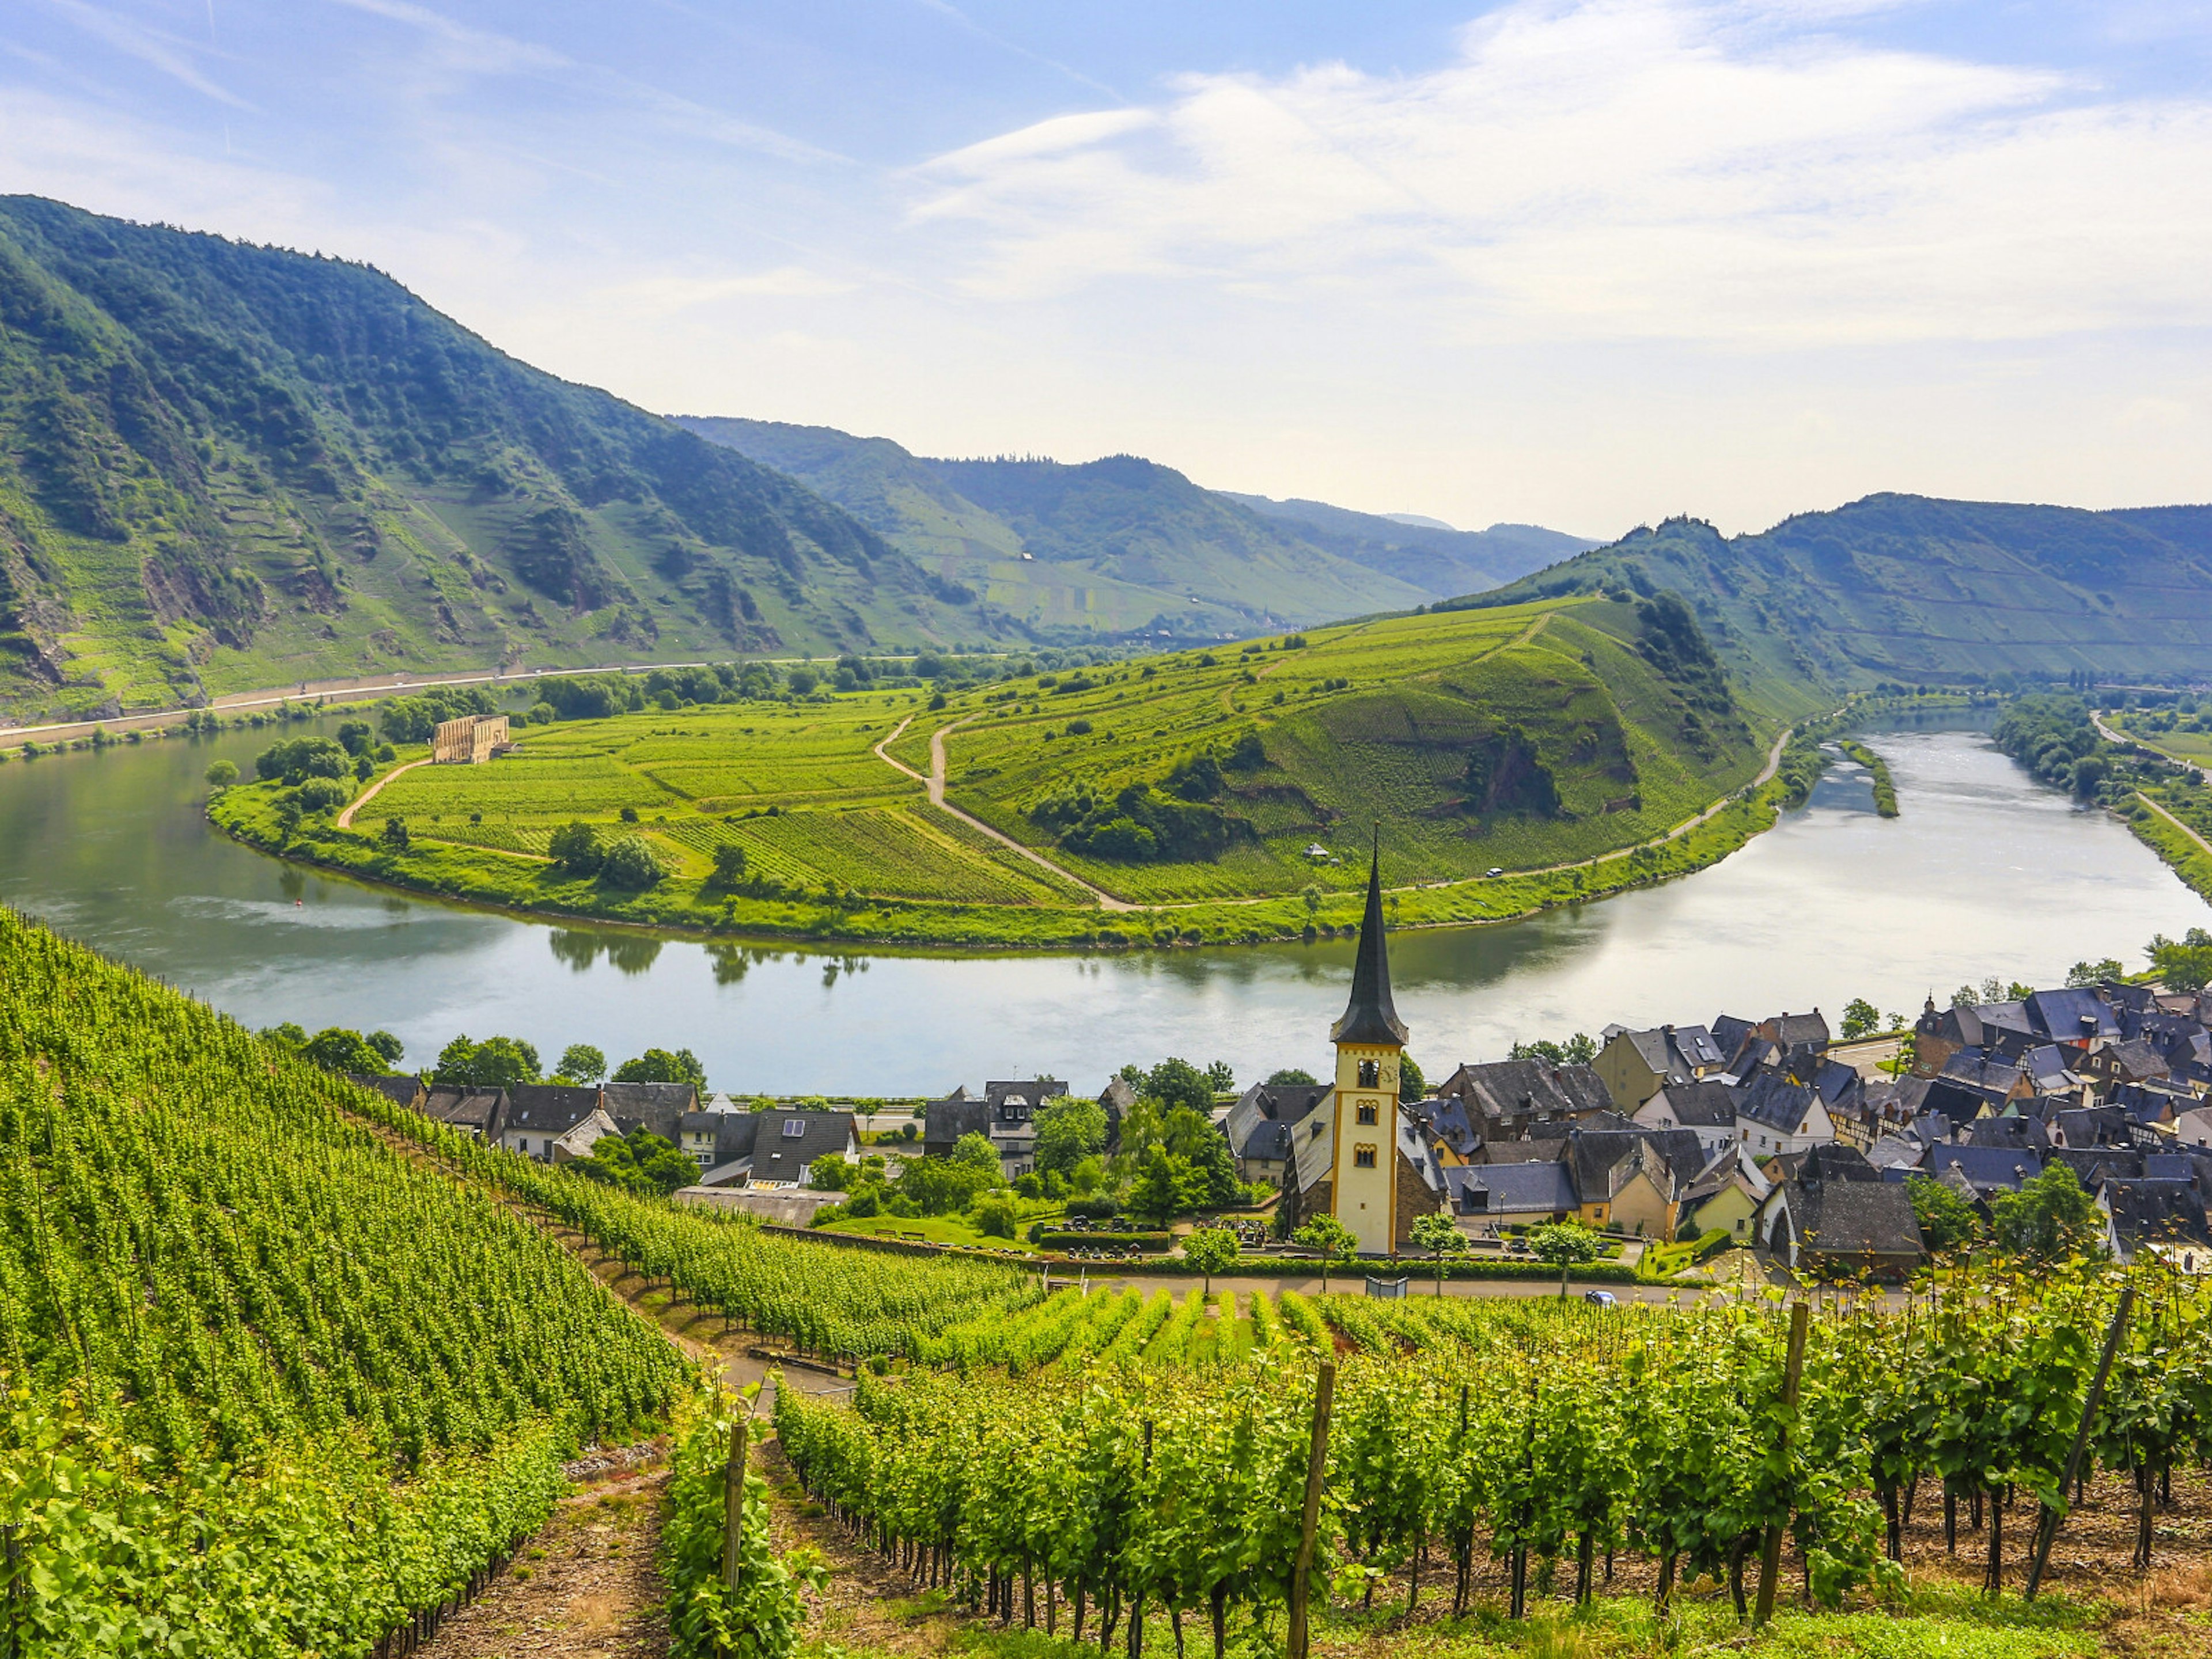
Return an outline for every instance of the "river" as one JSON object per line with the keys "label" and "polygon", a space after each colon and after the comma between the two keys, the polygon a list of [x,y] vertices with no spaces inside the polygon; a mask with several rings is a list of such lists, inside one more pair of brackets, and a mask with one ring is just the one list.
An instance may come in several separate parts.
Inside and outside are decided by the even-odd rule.
{"label": "river", "polygon": [[[1328,1027],[1347,994],[1349,942],[1064,957],[926,957],[708,945],[539,924],[402,897],[301,871],[233,845],[204,823],[202,772],[218,757],[249,765],[272,732],[240,731],[0,765],[0,899],[259,1026],[282,1022],[391,1030],[422,1066],[453,1034],[511,1034],[533,1042],[549,1064],[569,1042],[590,1042],[616,1060],[650,1046],[692,1048],[721,1090],[848,1095],[923,1095],[1043,1072],[1092,1091],[1121,1064],[1171,1054],[1228,1061],[1243,1080],[1286,1065],[1326,1073]],[[1413,1054],[1434,1079],[1460,1061],[1501,1058],[1516,1038],[1821,1007],[1834,1020],[1845,1000],[1863,994],[1893,1012],[1990,975],[2052,984],[2077,960],[2113,956],[2137,967],[2150,934],[2212,924],[2209,908],[2118,823],[2047,790],[1972,731],[1869,733],[1896,780],[1904,816],[1878,818],[1863,771],[1839,765],[1804,808],[1717,866],[1662,885],[1505,926],[1393,935],[1394,976]]]}

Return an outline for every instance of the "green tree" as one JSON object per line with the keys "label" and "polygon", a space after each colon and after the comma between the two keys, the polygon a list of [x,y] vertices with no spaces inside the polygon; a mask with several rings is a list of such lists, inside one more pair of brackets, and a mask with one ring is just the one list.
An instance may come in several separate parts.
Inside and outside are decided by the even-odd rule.
{"label": "green tree", "polygon": [[951,1155],[951,1162],[995,1176],[1001,1172],[1001,1160],[998,1151],[986,1135],[972,1131],[960,1137]]}
{"label": "green tree", "polygon": [[1240,1252],[1236,1233],[1226,1228],[1210,1228],[1195,1231],[1185,1240],[1182,1252],[1186,1261],[1203,1275],[1203,1294],[1211,1297],[1211,1279],[1215,1274],[1231,1271],[1238,1262]]}
{"label": "green tree", "polygon": [[1303,1085],[1316,1086],[1319,1081],[1313,1075],[1301,1068],[1282,1068],[1269,1075],[1266,1080],[1266,1085],[1270,1088]]}
{"label": "green tree", "polygon": [[2039,1175],[2025,1182],[2018,1193],[1999,1194],[1991,1202],[1991,1231],[1998,1247],[2008,1254],[2036,1262],[2054,1263],[2073,1256],[2101,1254],[2100,1213],[2068,1164],[2054,1161]]}
{"label": "green tree", "polygon": [[1225,1061],[1217,1060],[1209,1064],[1205,1075],[1210,1089],[1216,1096],[1233,1091],[1236,1086],[1233,1070]]}
{"label": "green tree", "polygon": [[648,1048],[644,1054],[623,1063],[614,1073],[611,1080],[618,1083],[660,1083],[689,1084],[703,1092],[707,1081],[702,1064],[688,1048],[672,1052],[658,1048]]}
{"label": "green tree", "polygon": [[907,1162],[897,1183],[898,1190],[923,1215],[938,1215],[966,1210],[980,1193],[1003,1182],[995,1160],[988,1170],[948,1158],[920,1158]]}
{"label": "green tree", "polygon": [[1070,1172],[1085,1158],[1103,1151],[1109,1127],[1105,1110],[1095,1103],[1060,1096],[1038,1109],[1033,1118],[1036,1167],[1041,1170]]}
{"label": "green tree", "polygon": [[283,740],[263,750],[255,759],[256,775],[267,781],[278,780],[295,787],[313,777],[336,781],[349,775],[352,757],[337,743],[321,737],[305,737]]}
{"label": "green tree", "polygon": [[1418,1063],[1408,1054],[1401,1054],[1400,1060],[1400,1095],[1401,1103],[1411,1103],[1422,1100],[1426,1095],[1425,1079]]}
{"label": "green tree", "polygon": [[830,1152],[817,1157],[810,1166],[810,1187],[815,1189],[827,1191],[847,1191],[860,1174],[859,1166],[847,1160],[842,1153]]}
{"label": "green tree", "polygon": [[580,821],[574,821],[553,831],[549,841],[549,853],[556,866],[573,875],[585,877],[597,874],[606,859],[596,827]]}
{"label": "green tree", "polygon": [[1319,1255],[1324,1295],[1328,1292],[1330,1267],[1348,1265],[1358,1258],[1358,1238],[1334,1215],[1322,1213],[1299,1226],[1292,1234],[1292,1241]]}
{"label": "green tree", "polygon": [[969,1206],[969,1213],[971,1223],[982,1236],[1012,1240],[1017,1237],[1018,1220],[1018,1210],[1013,1199],[1003,1191],[994,1190],[980,1194]]}
{"label": "green tree", "polygon": [[372,728],[366,721],[351,720],[341,722],[337,729],[336,740],[347,754],[357,757],[366,756],[370,749],[374,735]]}
{"label": "green tree", "polygon": [[1528,1229],[1523,1239],[1534,1256],[1560,1267],[1560,1298],[1565,1297],[1571,1267],[1595,1261],[1601,1254],[1601,1243],[1595,1232],[1577,1222],[1540,1224]]}
{"label": "green tree", "polygon": [[1589,1064],[1595,1058],[1598,1046],[1594,1039],[1583,1033],[1577,1033],[1565,1043],[1547,1040],[1514,1043],[1510,1049],[1510,1058],[1541,1060],[1552,1065]]}
{"label": "green tree", "polygon": [[2148,957],[2162,985],[2171,993],[2196,993],[2212,981],[2212,934],[2202,928],[2191,928],[2179,942],[2154,934],[2147,949]]}
{"label": "green tree", "polygon": [[538,1052],[527,1042],[497,1035],[477,1043],[464,1035],[457,1036],[441,1051],[433,1077],[434,1082],[481,1089],[508,1088],[538,1081],[540,1074]]}
{"label": "green tree", "polygon": [[1182,1106],[1201,1114],[1211,1114],[1215,1091],[1208,1075],[1184,1060],[1171,1057],[1161,1061],[1144,1075],[1143,1094],[1169,1107]]}
{"label": "green tree", "polygon": [[301,1046],[301,1055],[320,1067],[331,1072],[383,1075],[388,1070],[384,1056],[357,1031],[341,1028],[325,1028]]}
{"label": "green tree", "polygon": [[592,1045],[578,1043],[570,1045],[563,1050],[556,1067],[556,1078],[581,1085],[599,1083],[606,1075],[607,1065],[603,1052]]}
{"label": "green tree", "polygon": [[1155,1226],[1162,1224],[1194,1206],[1196,1181],[1188,1162],[1170,1153],[1163,1146],[1154,1146],[1145,1157],[1127,1200],[1130,1213]]}
{"label": "green tree", "polygon": [[388,817],[384,823],[380,838],[383,845],[392,851],[404,852],[408,850],[411,843],[410,832],[404,817]]}
{"label": "green tree", "polygon": [[658,884],[665,874],[656,855],[641,836],[620,836],[608,845],[599,871],[600,879],[611,887],[641,892]]}
{"label": "green tree", "polygon": [[1468,1254],[1468,1243],[1449,1215],[1436,1212],[1416,1218],[1410,1231],[1416,1247],[1431,1253],[1436,1275],[1436,1294],[1440,1297],[1446,1258]]}
{"label": "green tree", "polygon": [[205,770],[204,780],[209,785],[218,790],[224,789],[236,783],[240,772],[234,763],[228,759],[219,759],[211,763]]}
{"label": "green tree", "polygon": [[574,1160],[568,1166],[573,1172],[630,1191],[664,1195],[696,1182],[700,1170],[696,1161],[666,1139],[641,1127],[626,1136],[604,1135],[594,1145],[589,1158]]}
{"label": "green tree", "polygon": [[366,1042],[388,1065],[396,1066],[404,1055],[404,1044],[389,1030],[380,1030],[367,1034]]}
{"label": "green tree", "polygon": [[1876,1006],[1866,999],[1856,998],[1849,1001],[1843,1011],[1841,1034],[1845,1041],[1854,1041],[1870,1035],[1881,1028],[1881,1016]]}
{"label": "green tree", "polygon": [[720,888],[735,886],[745,878],[747,862],[745,850],[741,844],[732,842],[717,842],[714,851],[712,870],[708,884]]}
{"label": "green tree", "polygon": [[1973,1206],[1954,1189],[1940,1181],[1923,1174],[1909,1175],[1906,1182],[1915,1217],[1928,1249],[1937,1255],[1974,1243],[1983,1233],[1983,1223]]}

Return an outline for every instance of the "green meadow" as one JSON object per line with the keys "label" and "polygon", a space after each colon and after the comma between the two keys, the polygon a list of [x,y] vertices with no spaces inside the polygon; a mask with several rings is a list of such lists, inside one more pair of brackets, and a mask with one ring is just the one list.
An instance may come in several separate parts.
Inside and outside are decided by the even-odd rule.
{"label": "green meadow", "polygon": [[[287,822],[279,784],[234,787],[211,803],[212,816],[234,836],[288,856],[471,902],[700,931],[928,945],[1075,945],[1224,942],[1310,935],[1352,925],[1370,839],[1379,843],[1400,923],[1492,921],[1675,874],[1721,857],[1771,821],[1778,790],[1752,788],[1792,702],[1731,693],[1693,639],[1630,602],[1577,599],[1498,610],[1377,618],[1256,641],[949,688],[774,696],[535,725],[516,724],[516,750],[487,765],[399,768],[424,752],[403,747],[349,830],[324,812]],[[554,831],[574,822],[646,843],[664,875],[644,891],[618,889],[551,861]],[[944,749],[947,812],[928,799],[933,740]],[[1669,835],[1720,803],[1728,805],[1686,834]],[[384,833],[387,819],[404,822],[404,846]]]}

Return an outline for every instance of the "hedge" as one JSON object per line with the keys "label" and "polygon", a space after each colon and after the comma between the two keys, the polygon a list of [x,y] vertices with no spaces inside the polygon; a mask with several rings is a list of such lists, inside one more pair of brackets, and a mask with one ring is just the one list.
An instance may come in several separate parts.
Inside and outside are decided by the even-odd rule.
{"label": "hedge", "polygon": [[1165,1250],[1174,1242],[1171,1233],[1165,1231],[1127,1232],[1045,1231],[1041,1224],[1030,1231],[1030,1242],[1042,1249],[1054,1249],[1099,1247]]}

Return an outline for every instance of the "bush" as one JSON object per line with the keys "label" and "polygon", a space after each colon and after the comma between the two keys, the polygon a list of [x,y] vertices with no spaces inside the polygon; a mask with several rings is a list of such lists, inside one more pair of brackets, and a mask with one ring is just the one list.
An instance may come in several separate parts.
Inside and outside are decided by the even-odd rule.
{"label": "bush", "polygon": [[1070,1217],[1091,1220],[1108,1220],[1118,1213],[1120,1207],[1118,1200],[1110,1197],[1079,1198],[1068,1200],[1066,1211]]}
{"label": "bush", "polygon": [[215,761],[208,767],[204,775],[205,781],[214,788],[220,789],[227,787],[235,783],[239,776],[238,768],[234,763],[227,759]]}
{"label": "bush", "polygon": [[1121,1249],[1133,1247],[1145,1250],[1166,1250],[1172,1243],[1172,1234],[1164,1231],[1152,1231],[1121,1232],[1043,1231],[1039,1227],[1031,1229],[1031,1240],[1042,1249],[1054,1249],[1099,1247]]}
{"label": "bush", "polygon": [[592,825],[576,820],[552,832],[548,849],[556,866],[574,875],[587,877],[597,873],[605,861],[605,852],[599,842],[597,830]]}
{"label": "bush", "polygon": [[343,805],[350,798],[351,792],[348,785],[341,780],[314,775],[300,786],[295,797],[301,810],[307,812],[320,812],[332,811]]}
{"label": "bush", "polygon": [[538,726],[550,724],[558,718],[557,710],[549,702],[541,701],[532,705],[525,716],[525,720],[527,724]]}
{"label": "bush", "polygon": [[1018,1213],[1013,1199],[1002,1193],[991,1193],[978,1198],[969,1211],[971,1224],[984,1236],[1012,1240],[1017,1236]]}
{"label": "bush", "polygon": [[258,776],[265,781],[276,780],[296,786],[311,778],[338,780],[351,770],[351,757],[339,744],[319,737],[287,739],[272,745],[256,757],[255,766]]}

